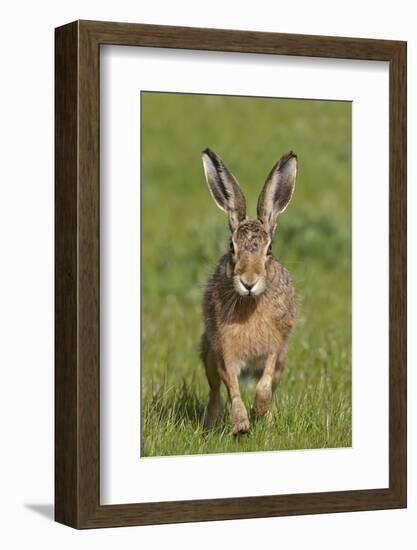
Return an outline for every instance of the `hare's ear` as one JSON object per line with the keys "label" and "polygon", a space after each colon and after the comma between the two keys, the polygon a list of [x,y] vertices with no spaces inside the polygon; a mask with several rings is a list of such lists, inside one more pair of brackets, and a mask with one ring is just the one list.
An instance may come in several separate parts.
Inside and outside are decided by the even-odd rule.
{"label": "hare's ear", "polygon": [[228,214],[229,224],[232,233],[241,221],[245,219],[246,215],[246,203],[245,198],[236,179],[233,175],[227,168],[220,157],[215,153],[209,149],[205,149],[202,154],[202,158],[205,175],[210,192],[218,207]]}
{"label": "hare's ear", "polygon": [[287,207],[294,191],[297,168],[297,156],[291,150],[279,160],[274,166],[269,174],[259,197],[257,207],[257,214],[258,218],[264,225],[271,235],[274,232],[277,218]]}

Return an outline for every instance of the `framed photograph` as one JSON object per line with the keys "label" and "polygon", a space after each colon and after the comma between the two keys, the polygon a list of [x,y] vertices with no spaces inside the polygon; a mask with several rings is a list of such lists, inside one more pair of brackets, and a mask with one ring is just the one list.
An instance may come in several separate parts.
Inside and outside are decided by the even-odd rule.
{"label": "framed photograph", "polygon": [[85,21],[77,21],[56,29],[56,416],[56,521],[77,528],[89,528],[399,508],[406,507],[406,42]]}

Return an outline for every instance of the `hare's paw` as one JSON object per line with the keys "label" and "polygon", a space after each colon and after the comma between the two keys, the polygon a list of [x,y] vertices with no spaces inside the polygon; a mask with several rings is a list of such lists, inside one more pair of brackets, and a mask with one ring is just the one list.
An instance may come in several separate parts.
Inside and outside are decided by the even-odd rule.
{"label": "hare's paw", "polygon": [[274,425],[276,421],[278,413],[277,406],[273,403],[267,409],[257,410],[256,411],[254,406],[251,411],[252,413],[252,418],[254,422],[258,420],[264,422],[268,425]]}
{"label": "hare's paw", "polygon": [[245,433],[249,431],[250,425],[248,415],[245,407],[241,399],[234,399],[232,403],[232,431],[233,435],[237,435]]}
{"label": "hare's paw", "polygon": [[243,434],[248,432],[250,428],[250,424],[248,418],[241,418],[243,419],[237,421],[233,423],[232,433],[235,435]]}
{"label": "hare's paw", "polygon": [[270,400],[266,400],[256,399],[256,400],[253,407],[253,411],[256,417],[263,417],[267,415],[269,413],[269,409],[271,402]]}
{"label": "hare's paw", "polygon": [[273,396],[271,384],[269,379],[265,380],[261,379],[257,386],[254,405],[253,409],[256,416],[265,416],[267,413],[272,402]]}

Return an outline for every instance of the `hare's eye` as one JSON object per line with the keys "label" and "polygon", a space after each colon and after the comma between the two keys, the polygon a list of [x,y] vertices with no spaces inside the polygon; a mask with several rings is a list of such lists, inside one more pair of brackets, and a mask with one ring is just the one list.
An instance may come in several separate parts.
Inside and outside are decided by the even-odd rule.
{"label": "hare's eye", "polygon": [[272,253],[272,244],[269,244],[267,252],[267,255],[271,255]]}
{"label": "hare's eye", "polygon": [[234,245],[232,239],[230,242],[229,248],[230,246],[230,251],[234,253]]}

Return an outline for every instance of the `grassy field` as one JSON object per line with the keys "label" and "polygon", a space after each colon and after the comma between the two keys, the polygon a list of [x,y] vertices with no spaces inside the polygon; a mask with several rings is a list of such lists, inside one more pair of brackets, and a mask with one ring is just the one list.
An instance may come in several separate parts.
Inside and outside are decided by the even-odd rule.
{"label": "grassy field", "polygon": [[[351,446],[351,104],[346,102],[262,99],[150,93],[141,96],[142,126],[142,380],[141,396],[142,456],[150,456]],[[206,433],[203,428],[203,416],[209,389],[197,351],[202,330],[201,300],[206,280],[221,255],[227,250],[229,234],[226,217],[213,203],[204,180],[200,155],[205,146],[212,148],[221,156],[240,182],[247,198],[249,216],[254,216],[258,194],[270,168],[283,153],[293,149],[299,156],[299,171],[294,198],[279,221],[273,244],[274,254],[292,275],[298,299],[298,324],[290,342],[288,365],[276,395],[278,413],[273,420],[262,419],[252,423],[250,434],[237,438],[233,437],[228,413],[222,430]],[[254,384],[250,382],[243,387],[244,402],[250,406],[254,393]]]}

